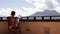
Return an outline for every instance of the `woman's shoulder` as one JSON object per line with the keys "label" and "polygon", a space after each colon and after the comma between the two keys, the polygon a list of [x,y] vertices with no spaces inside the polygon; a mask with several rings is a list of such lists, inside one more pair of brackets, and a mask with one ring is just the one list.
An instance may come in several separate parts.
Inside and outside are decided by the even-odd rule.
{"label": "woman's shoulder", "polygon": [[14,17],[9,16],[9,17],[6,18],[10,19],[18,19],[18,17]]}

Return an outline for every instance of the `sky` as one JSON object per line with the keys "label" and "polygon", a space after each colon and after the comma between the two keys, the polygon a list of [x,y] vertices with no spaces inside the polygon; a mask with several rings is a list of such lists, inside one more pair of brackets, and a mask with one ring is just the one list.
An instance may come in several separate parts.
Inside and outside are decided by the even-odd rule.
{"label": "sky", "polygon": [[60,12],[60,0],[0,0],[0,16],[10,16],[11,11],[15,11],[16,12],[16,16],[20,16],[18,15],[25,16],[29,16],[37,12],[42,12],[47,9],[50,10],[56,10],[59,14]]}

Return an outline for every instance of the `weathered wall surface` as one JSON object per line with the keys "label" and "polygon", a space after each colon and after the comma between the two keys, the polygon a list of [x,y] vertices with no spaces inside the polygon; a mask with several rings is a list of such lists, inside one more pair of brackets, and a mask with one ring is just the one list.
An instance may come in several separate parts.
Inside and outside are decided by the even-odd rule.
{"label": "weathered wall surface", "polygon": [[[22,34],[60,34],[60,22],[43,22],[45,21],[41,22],[40,21],[38,22],[34,21],[36,22],[32,21],[29,21],[31,22],[22,22],[20,23],[21,27],[21,30]],[[30,29],[30,31],[27,30]]]}
{"label": "weathered wall surface", "polygon": [[[20,21],[21,33],[22,34],[60,34],[60,22],[47,22],[41,21],[43,22],[39,21],[22,21],[21,23]],[[0,32],[6,32],[8,29],[8,25],[7,21],[0,21]]]}
{"label": "weathered wall surface", "polygon": [[5,33],[8,31],[8,25],[7,21],[0,21],[0,34]]}

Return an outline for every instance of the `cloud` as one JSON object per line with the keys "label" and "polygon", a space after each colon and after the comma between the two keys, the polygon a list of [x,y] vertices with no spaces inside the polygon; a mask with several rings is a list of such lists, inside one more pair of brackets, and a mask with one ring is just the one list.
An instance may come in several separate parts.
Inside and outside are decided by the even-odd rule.
{"label": "cloud", "polygon": [[59,6],[59,3],[55,0],[47,0],[46,3],[46,4],[48,7],[48,9],[54,9]]}
{"label": "cloud", "polygon": [[56,7],[55,9],[59,14],[60,12],[60,7]]}
{"label": "cloud", "polygon": [[28,0],[27,2],[31,1],[32,3],[32,4],[36,7],[32,9],[43,10],[47,8],[45,4],[45,0]]}
{"label": "cloud", "polygon": [[14,15],[19,17],[19,15],[24,16],[28,16],[34,13],[35,12],[31,12],[36,10],[34,10],[31,8],[30,7],[27,11],[26,9],[28,8],[24,8],[23,6],[24,10],[18,9],[6,8],[1,8],[0,11],[0,16],[10,16],[11,11],[15,11],[16,13],[16,15]]}
{"label": "cloud", "polygon": [[[10,16],[11,11],[16,11],[16,16],[17,16],[21,14],[23,15],[22,12],[20,9],[18,10],[18,9],[12,9],[12,8],[2,8],[0,9],[0,14],[1,16]],[[19,11],[20,11],[20,12]],[[20,12],[21,12],[21,13]]]}
{"label": "cloud", "polygon": [[[60,11],[59,7],[60,9],[59,4],[57,1],[58,0],[29,0],[26,2],[32,2],[35,7],[36,8],[31,8],[34,9],[38,9],[35,11],[39,11],[47,9],[57,10],[57,12],[60,12]],[[26,8],[26,7],[25,6],[25,8]],[[28,8],[27,7],[27,9],[28,9]]]}
{"label": "cloud", "polygon": [[6,16],[10,15],[10,14],[12,10],[16,11],[16,16],[20,15],[24,16],[28,16],[34,14],[34,13],[39,11],[40,12],[41,12],[46,9],[50,9],[55,10],[60,13],[60,5],[59,7],[60,4],[56,1],[58,0],[25,0],[26,2],[31,3],[34,5],[34,8],[32,8],[28,7],[30,8],[23,6],[21,10],[21,8],[19,9],[7,8],[1,8],[0,11],[0,15],[4,15],[4,16],[8,15]]}
{"label": "cloud", "polygon": [[30,3],[33,1],[31,0],[24,0]]}

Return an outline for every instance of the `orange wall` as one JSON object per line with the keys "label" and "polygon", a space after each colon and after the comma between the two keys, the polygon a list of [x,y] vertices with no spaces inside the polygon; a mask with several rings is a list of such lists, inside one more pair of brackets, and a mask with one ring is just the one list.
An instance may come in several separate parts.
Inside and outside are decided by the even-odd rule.
{"label": "orange wall", "polygon": [[[35,22],[37,21],[33,22],[31,21],[29,22],[22,22],[20,23],[21,27],[21,30],[22,34],[48,34],[43,32],[45,32],[48,31],[49,28],[49,32],[51,34],[60,34],[60,22]],[[31,31],[26,31],[26,30],[29,26],[30,30]]]}
{"label": "orange wall", "polygon": [[[38,21],[40,22],[34,21],[29,21],[31,22],[26,21],[22,21],[21,23],[20,21],[21,33],[22,34],[48,34],[44,32],[47,32],[49,29],[49,33],[52,34],[60,34],[60,22],[42,22]],[[0,32],[4,32],[2,31],[6,32],[8,29],[8,25],[7,21],[0,21]],[[30,29],[30,31],[27,31],[27,29]]]}
{"label": "orange wall", "polygon": [[7,32],[8,28],[8,24],[7,21],[0,21],[0,33],[3,32]]}

